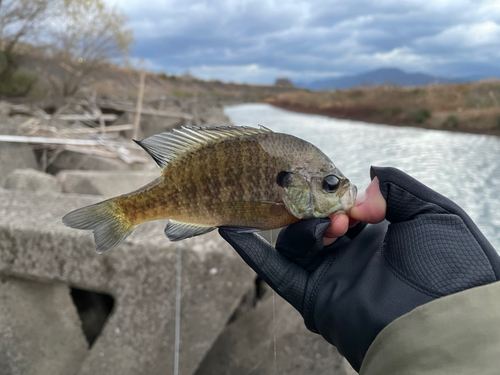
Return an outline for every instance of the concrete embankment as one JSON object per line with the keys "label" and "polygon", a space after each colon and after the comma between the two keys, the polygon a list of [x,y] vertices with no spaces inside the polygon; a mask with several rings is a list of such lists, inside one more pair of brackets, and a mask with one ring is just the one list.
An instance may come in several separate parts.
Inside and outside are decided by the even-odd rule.
{"label": "concrete embankment", "polygon": [[[155,164],[130,165],[118,159],[97,160],[91,155],[72,153],[48,174],[41,171],[40,154],[29,145],[21,146],[3,143],[0,148],[0,167],[4,172],[0,197],[0,277],[2,284],[0,318],[1,355],[0,374],[68,374],[153,375],[173,372],[176,323],[180,327],[179,374],[239,374],[257,366],[259,374],[273,374],[275,370],[272,340],[274,323],[278,373],[351,374],[349,367],[333,348],[318,336],[307,331],[298,313],[276,296],[276,322],[272,320],[273,313],[269,291],[259,301],[254,273],[216,232],[175,243],[169,242],[163,234],[164,221],[142,224],[121,246],[106,254],[96,254],[91,232],[69,229],[61,223],[62,216],[73,209],[101,201],[105,197],[129,192],[160,176]],[[203,125],[229,125],[220,106],[205,108]],[[179,320],[175,319],[176,279],[181,269],[181,311]],[[102,166],[101,170],[90,170],[96,165]]]}

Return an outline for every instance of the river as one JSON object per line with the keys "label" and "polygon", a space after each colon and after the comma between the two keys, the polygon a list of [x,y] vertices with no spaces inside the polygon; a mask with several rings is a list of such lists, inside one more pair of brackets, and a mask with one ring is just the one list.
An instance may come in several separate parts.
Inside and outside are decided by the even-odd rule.
{"label": "river", "polygon": [[244,125],[255,126],[261,124],[275,131],[294,135],[313,143],[326,153],[341,171],[363,192],[370,182],[369,169],[371,165],[396,167],[404,171],[428,186],[454,201],[468,213],[491,243],[500,254],[500,137],[493,136],[459,133],[366,123],[329,118],[324,116],[294,113],[265,104],[246,104],[225,107],[225,113],[235,125]]}

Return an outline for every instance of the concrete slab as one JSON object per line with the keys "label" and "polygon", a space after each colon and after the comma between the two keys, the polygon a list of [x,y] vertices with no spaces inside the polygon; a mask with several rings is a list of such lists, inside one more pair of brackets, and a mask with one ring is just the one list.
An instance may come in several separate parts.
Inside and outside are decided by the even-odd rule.
{"label": "concrete slab", "polygon": [[149,183],[159,177],[161,173],[158,167],[156,171],[88,171],[70,170],[62,171],[56,176],[62,185],[63,192],[68,193],[99,195],[107,197],[111,197],[131,192]]}
{"label": "concrete slab", "polygon": [[[169,118],[142,114],[141,116],[140,127],[137,136],[139,140],[161,132],[170,131],[175,128],[179,128],[180,126],[185,124],[185,120],[177,118]],[[113,125],[129,124],[133,124],[135,119],[135,113],[123,113],[116,121]],[[125,136],[128,138],[132,138],[133,134],[133,130],[124,131]]]}
{"label": "concrete slab", "polygon": [[3,186],[6,176],[15,169],[24,169],[26,168],[39,169],[35,155],[31,146],[22,144],[6,143],[0,143],[0,186]]}
{"label": "concrete slab", "polygon": [[115,297],[115,307],[100,336],[91,349],[78,375],[106,374],[111,375],[146,374],[151,375],[172,373],[174,356],[175,297],[177,250],[182,254],[182,294],[180,329],[181,334],[180,355],[180,375],[192,374],[222,330],[243,295],[253,284],[253,272],[219,236],[217,232],[171,244],[163,235],[164,222],[147,223],[139,227],[126,242],[106,255],[99,255],[95,251],[91,233],[67,228],[61,223],[61,217],[69,211],[102,200],[93,197],[64,194],[43,194],[4,190],[0,194],[0,273],[50,281],[58,281],[80,288],[108,293]]}
{"label": "concrete slab", "polygon": [[4,185],[5,189],[11,189],[27,191],[51,192],[54,193],[61,192],[61,187],[55,177],[49,174],[33,169],[16,169],[7,176]]}
{"label": "concrete slab", "polygon": [[0,282],[0,374],[11,375],[17,374],[30,375],[44,374],[59,375],[76,374],[88,352],[88,346],[83,333],[78,315],[69,292],[68,286],[60,283],[52,284],[40,283],[24,280],[4,277]]}
{"label": "concrete slab", "polygon": [[0,116],[5,117],[3,116],[7,117],[10,113],[11,105],[12,107],[11,103],[5,101],[1,101],[0,99]]}
{"label": "concrete slab", "polygon": [[[227,328],[221,335],[198,369],[195,375],[224,375],[257,374],[261,375],[284,374],[344,375],[353,375],[357,374],[335,348],[326,342],[322,337],[307,330],[299,313],[290,305],[276,294],[274,303],[276,320],[273,319],[273,305],[272,290],[265,294],[272,295],[263,301],[253,310],[231,324]],[[274,354],[274,338],[276,345],[276,361]]]}
{"label": "concrete slab", "polygon": [[113,159],[100,156],[79,153],[66,150],[60,153],[52,163],[48,166],[47,171],[52,174],[56,174],[62,170],[129,170],[133,168],[133,165],[129,165],[118,159]]}

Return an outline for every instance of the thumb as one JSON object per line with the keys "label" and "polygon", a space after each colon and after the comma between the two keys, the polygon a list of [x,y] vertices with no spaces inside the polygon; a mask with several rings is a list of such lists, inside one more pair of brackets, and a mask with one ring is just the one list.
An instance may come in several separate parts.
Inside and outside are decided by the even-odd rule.
{"label": "thumb", "polygon": [[349,215],[352,219],[368,223],[379,223],[385,219],[387,206],[386,202],[380,190],[379,181],[377,177],[375,177],[367,188],[365,192],[357,197],[355,205],[351,209]]}

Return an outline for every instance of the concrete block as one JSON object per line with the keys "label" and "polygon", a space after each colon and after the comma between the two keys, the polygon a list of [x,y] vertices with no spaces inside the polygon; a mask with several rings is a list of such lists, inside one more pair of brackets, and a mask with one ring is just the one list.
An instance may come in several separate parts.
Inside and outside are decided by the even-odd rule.
{"label": "concrete block", "polygon": [[[142,114],[141,118],[139,131],[136,139],[142,139],[161,132],[170,131],[175,128],[178,128],[186,122],[182,119],[178,118],[171,118],[156,116]],[[121,115],[113,125],[134,124],[135,113],[128,112]],[[133,130],[124,131],[125,136],[128,138],[132,138],[133,134]]]}
{"label": "concrete block", "polygon": [[179,251],[182,257],[182,279],[180,333],[180,374],[188,375],[193,373],[225,326],[241,297],[252,286],[254,274],[250,269],[216,232],[175,243],[168,242],[163,233],[165,222],[160,221],[144,224],[136,229],[126,242],[107,254],[96,254],[91,233],[67,228],[61,223],[61,217],[73,209],[98,202],[101,198],[64,194],[24,194],[18,191],[5,190],[0,192],[0,268],[1,274],[16,275],[43,280],[63,282],[78,288],[111,294],[115,299],[115,307],[103,329],[82,365],[78,375],[92,375],[99,374],[116,375],[159,374],[172,373],[174,356],[176,265]]}
{"label": "concrete block", "polygon": [[0,116],[5,117],[9,116],[10,112],[10,110],[12,106],[9,102],[3,101],[0,100]]}
{"label": "concrete block", "polygon": [[4,186],[7,189],[12,189],[28,191],[51,192],[61,192],[61,187],[54,176],[32,169],[16,169],[7,176]]}
{"label": "concrete block", "polygon": [[[322,337],[307,330],[299,313],[290,305],[276,294],[274,303],[276,320],[273,319],[273,300],[272,295],[259,303],[255,309],[228,326],[218,339],[198,369],[195,375],[228,375],[251,374],[267,375],[278,374],[350,375],[357,374],[335,348],[325,341]],[[273,353],[276,344],[276,361]]]}
{"label": "concrete block", "polygon": [[0,375],[37,375],[42,374],[61,375],[76,374],[88,352],[88,346],[83,333],[78,315],[71,298],[68,286],[60,283],[54,284],[47,284],[12,278],[4,278],[0,282]]}
{"label": "concrete block", "polygon": [[162,174],[158,168],[156,171],[86,171],[70,170],[62,171],[56,176],[62,185],[63,192],[68,193],[99,195],[110,197],[132,192],[158,178]]}
{"label": "concrete block", "polygon": [[209,106],[208,108],[200,108],[200,116],[204,126],[227,126],[231,125],[230,119],[225,115],[222,108],[220,107]]}
{"label": "concrete block", "polygon": [[31,146],[23,144],[7,143],[0,143],[0,186],[3,186],[6,176],[15,169],[24,169],[28,168],[35,169],[39,169],[35,155]]}

